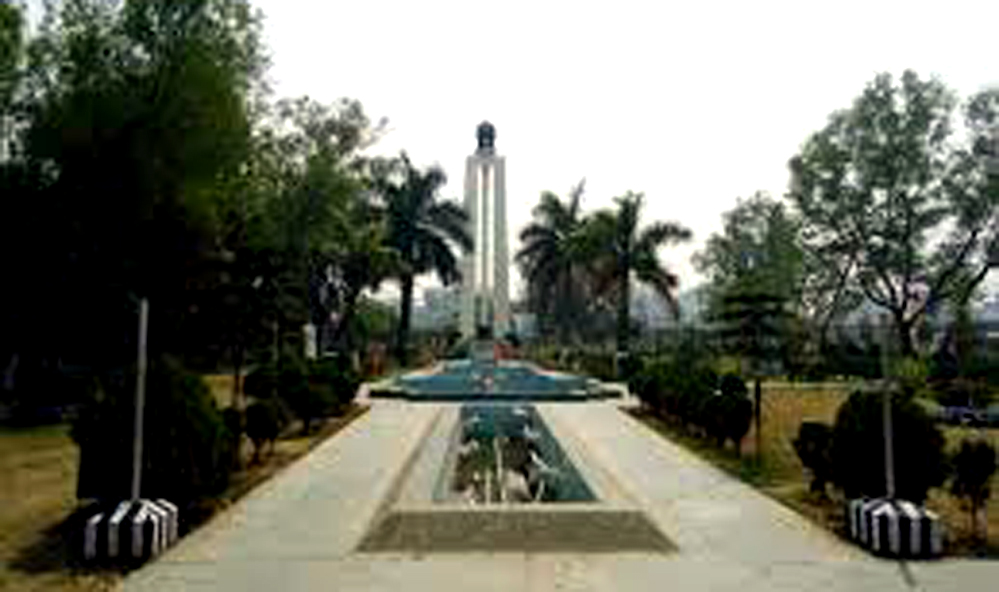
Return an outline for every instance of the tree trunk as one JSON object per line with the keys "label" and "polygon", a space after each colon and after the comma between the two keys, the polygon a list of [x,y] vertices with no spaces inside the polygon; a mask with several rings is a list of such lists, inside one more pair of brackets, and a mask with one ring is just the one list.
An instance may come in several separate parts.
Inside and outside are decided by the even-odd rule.
{"label": "tree trunk", "polygon": [[246,408],[242,387],[241,374],[244,358],[245,347],[240,339],[233,347],[233,374],[232,405],[241,412]]}
{"label": "tree trunk", "polygon": [[331,337],[331,341],[337,349],[346,352],[351,349],[350,329],[350,325],[356,315],[356,304],[360,294],[360,290],[351,290],[345,299],[343,313]]}
{"label": "tree trunk", "polygon": [[407,274],[401,278],[401,296],[399,322],[397,334],[396,354],[401,367],[407,365],[407,347],[413,295],[414,283],[413,275]]}
{"label": "tree trunk", "polygon": [[324,351],[324,337],[327,323],[329,318],[329,314],[326,314],[324,319],[316,323],[315,324],[315,346],[316,356],[321,359]]}
{"label": "tree trunk", "polygon": [[896,314],[895,317],[897,336],[898,341],[899,353],[902,358],[910,358],[915,357],[915,348],[912,337],[913,319],[905,320],[903,314]]}
{"label": "tree trunk", "polygon": [[755,442],[757,459],[762,458],[762,433],[761,429],[762,421],[762,397],[761,380],[758,375],[754,380],[754,412],[755,434]]}
{"label": "tree trunk", "polygon": [[620,374],[619,361],[628,354],[629,350],[630,330],[630,290],[629,275],[626,267],[620,280],[621,283],[617,315],[617,351],[615,352],[614,363],[615,376],[620,378]]}

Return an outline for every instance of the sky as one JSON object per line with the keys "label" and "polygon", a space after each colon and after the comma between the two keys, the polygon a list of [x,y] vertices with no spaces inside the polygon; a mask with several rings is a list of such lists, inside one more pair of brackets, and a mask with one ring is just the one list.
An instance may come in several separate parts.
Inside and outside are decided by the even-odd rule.
{"label": "sky", "polygon": [[[688,289],[700,281],[689,259],[709,235],[721,229],[721,214],[758,189],[782,196],[788,181],[786,164],[809,134],[821,128],[832,111],[848,106],[877,72],[914,69],[922,75],[936,75],[963,97],[999,81],[999,55],[995,41],[999,2],[838,1],[834,2],[667,2],[507,1],[254,0],[265,16],[264,32],[272,63],[269,78],[277,96],[307,95],[322,102],[348,96],[360,100],[373,121],[387,116],[392,131],[373,150],[389,155],[404,148],[418,165],[440,164],[450,179],[441,196],[461,200],[464,158],[474,151],[476,124],[487,119],[497,127],[496,150],[506,157],[508,214],[511,254],[516,251],[518,235],[543,189],[564,195],[580,179],[586,178],[585,209],[611,206],[613,197],[630,190],[646,193],[645,220],[677,220],[693,230],[693,242],[661,253]],[[514,296],[522,284],[512,271]]]}

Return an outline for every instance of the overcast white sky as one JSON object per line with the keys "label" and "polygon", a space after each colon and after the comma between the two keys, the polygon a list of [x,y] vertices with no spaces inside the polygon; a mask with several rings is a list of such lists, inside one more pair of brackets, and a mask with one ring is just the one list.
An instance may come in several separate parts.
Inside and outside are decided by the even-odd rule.
{"label": "overcast white sky", "polygon": [[838,1],[834,2],[634,2],[623,0],[606,2],[397,0],[254,0],[266,15],[265,34],[273,62],[270,77],[279,96],[307,95],[326,102],[345,95],[361,100],[372,119],[387,116],[394,131],[379,144],[380,153],[406,149],[417,164],[439,163],[450,176],[443,196],[460,199],[464,158],[475,149],[474,127],[485,118],[497,126],[497,150],[507,158],[508,225],[513,253],[518,235],[542,189],[563,193],[584,176],[587,181],[586,207],[598,208],[628,189],[646,192],[648,219],[677,219],[693,229],[695,242],[662,252],[688,288],[698,281],[688,258],[720,224],[720,214],[759,188],[780,196],[787,183],[786,163],[809,133],[821,127],[832,110],[847,106],[877,72],[914,68],[922,75],[935,74],[964,96],[999,80],[999,53],[996,42],[999,2]]}
{"label": "overcast white sky", "polygon": [[876,72],[914,68],[923,75],[936,74],[963,96],[999,80],[997,42],[998,2],[828,2],[820,6],[811,2],[599,2],[508,1],[495,3],[437,0],[327,2],[284,0],[256,0],[266,16],[265,29],[273,60],[272,80],[281,95],[307,94],[323,101],[346,95],[361,100],[372,117],[388,116],[394,130],[378,147],[384,152],[406,149],[418,164],[440,163],[450,176],[444,195],[460,199],[464,158],[475,149],[474,127],[485,118],[497,126],[497,150],[507,158],[508,223],[512,247],[542,189],[563,193],[583,176],[587,181],[586,207],[610,205],[612,197],[630,189],[647,193],[647,218],[676,219],[694,229],[695,243],[663,251],[664,259],[678,270],[687,288],[698,281],[688,257],[719,226],[721,213],[758,188],[780,196],[787,183],[786,163],[809,133],[821,127],[832,110],[847,106]]}

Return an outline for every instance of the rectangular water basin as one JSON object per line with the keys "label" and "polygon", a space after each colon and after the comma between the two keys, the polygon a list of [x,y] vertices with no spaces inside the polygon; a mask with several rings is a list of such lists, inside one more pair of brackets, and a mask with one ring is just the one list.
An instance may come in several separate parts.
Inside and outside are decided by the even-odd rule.
{"label": "rectangular water basin", "polygon": [[562,426],[554,427],[534,405],[519,403],[444,405],[431,428],[402,472],[395,487],[357,549],[361,552],[460,552],[465,551],[560,552],[671,551],[674,546],[604,470],[588,457],[579,441]]}

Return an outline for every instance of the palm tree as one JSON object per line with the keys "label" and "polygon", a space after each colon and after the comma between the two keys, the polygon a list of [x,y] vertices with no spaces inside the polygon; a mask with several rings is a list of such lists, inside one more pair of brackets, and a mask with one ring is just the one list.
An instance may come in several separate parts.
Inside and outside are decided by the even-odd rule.
{"label": "palm tree", "polygon": [[553,316],[561,342],[566,340],[573,329],[584,303],[583,291],[586,285],[583,279],[585,268],[579,248],[583,223],[580,208],[585,179],[571,189],[567,200],[563,201],[554,193],[544,192],[532,213],[534,220],[520,232],[522,246],[515,258],[527,283],[528,297],[532,310],[540,317]]}
{"label": "palm tree", "polygon": [[377,176],[374,186],[385,202],[387,228],[385,243],[398,252],[398,271],[401,293],[399,322],[397,335],[396,352],[401,364],[405,364],[415,277],[433,271],[444,285],[449,285],[461,279],[458,260],[452,248],[455,244],[466,253],[473,248],[473,240],[468,231],[468,216],[463,207],[452,201],[437,201],[437,192],[447,181],[444,173],[437,165],[421,171],[413,166],[405,152],[401,152],[399,159],[389,162]]}
{"label": "palm tree", "polygon": [[617,359],[628,355],[629,349],[630,327],[630,290],[632,278],[649,285],[668,303],[675,317],[680,316],[674,293],[678,285],[678,277],[665,267],[658,257],[658,248],[691,239],[691,230],[675,222],[655,222],[638,231],[644,196],[638,193],[629,192],[616,200],[617,210],[600,210],[586,220],[586,237],[584,251],[595,279],[595,288],[598,292],[612,296],[617,301]]}

